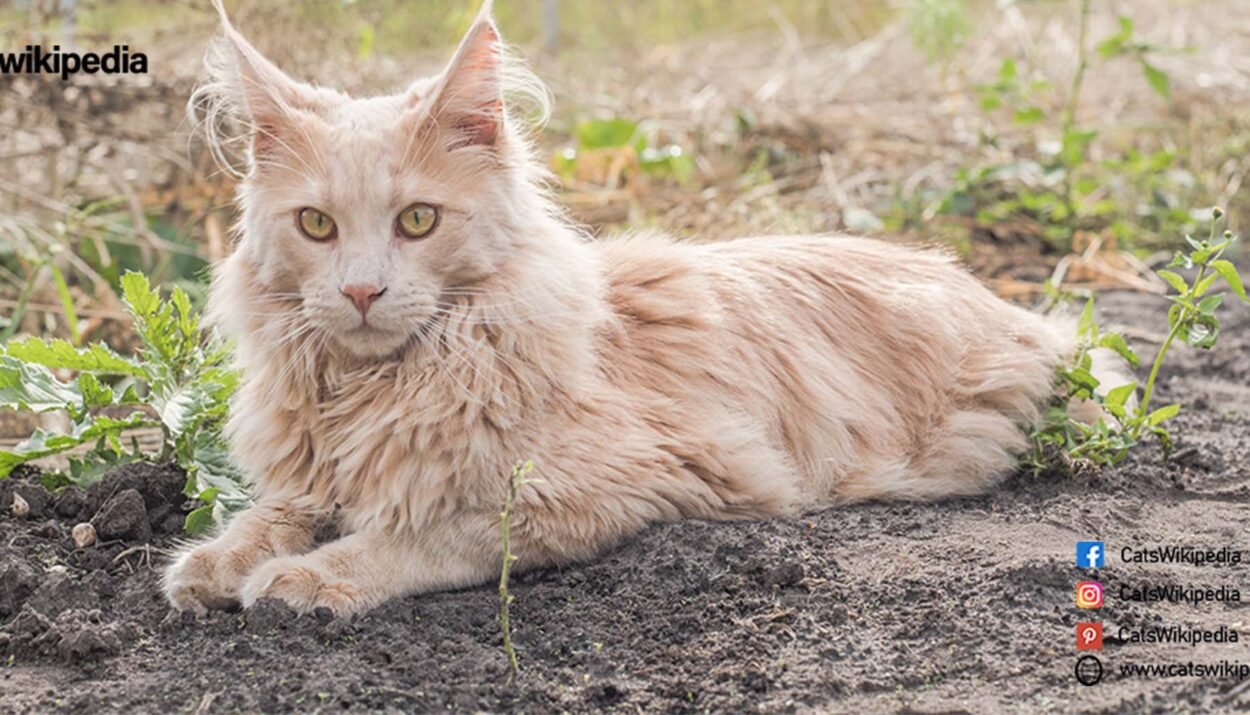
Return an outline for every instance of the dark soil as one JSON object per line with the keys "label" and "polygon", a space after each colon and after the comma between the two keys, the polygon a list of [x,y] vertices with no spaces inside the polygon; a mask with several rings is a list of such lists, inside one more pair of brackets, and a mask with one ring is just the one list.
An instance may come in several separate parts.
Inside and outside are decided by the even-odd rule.
{"label": "dark soil", "polygon": [[[1153,443],[1139,447],[1124,465],[1096,476],[1036,478],[1022,474],[986,497],[935,504],[872,504],[838,508],[796,520],[730,524],[690,522],[658,526],[592,564],[519,576],[513,613],[522,671],[516,685],[507,685],[494,586],[398,600],[348,622],[323,613],[299,618],[278,602],[263,602],[251,611],[195,617],[170,612],[157,589],[163,552],[179,539],[183,475],[165,468],[138,466],[118,470],[90,489],[48,495],[30,473],[0,483],[0,655],[0,711],[11,712],[501,711],[1002,713],[1007,712],[1225,712],[1250,710],[1250,681],[1190,678],[1126,679],[1116,669],[1123,663],[1249,661],[1250,613],[1244,602],[1176,605],[1126,602],[1115,596],[1121,584],[1248,586],[1249,562],[1231,568],[1122,563],[1119,548],[1177,544],[1250,549],[1250,309],[1228,307],[1222,344],[1210,355],[1181,348],[1162,378],[1158,404],[1181,400],[1187,407],[1174,424],[1178,452],[1165,463]],[[1118,629],[1155,623],[1245,630],[1238,644],[1146,645],[1119,642]],[[1074,623],[1098,619],[1106,624],[1106,679],[1092,688],[1075,683]],[[1109,294],[1102,303],[1109,319],[1159,332],[1162,300]],[[1074,568],[1074,541],[1104,539],[1113,557],[1097,575]],[[1082,612],[1074,607],[1074,583],[1090,577],[1102,579],[1109,595],[1102,612]],[[92,521],[100,542],[75,549],[70,531],[80,521]],[[25,519],[8,513],[15,489],[31,507]]]}

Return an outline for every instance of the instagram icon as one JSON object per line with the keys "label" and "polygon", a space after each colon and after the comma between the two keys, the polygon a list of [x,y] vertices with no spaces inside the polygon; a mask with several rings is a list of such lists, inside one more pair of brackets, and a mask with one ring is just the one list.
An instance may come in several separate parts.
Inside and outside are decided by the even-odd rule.
{"label": "instagram icon", "polygon": [[1103,588],[1100,582],[1092,581],[1085,581],[1077,583],[1076,590],[1076,603],[1079,608],[1086,609],[1091,609],[1100,608],[1103,603]]}

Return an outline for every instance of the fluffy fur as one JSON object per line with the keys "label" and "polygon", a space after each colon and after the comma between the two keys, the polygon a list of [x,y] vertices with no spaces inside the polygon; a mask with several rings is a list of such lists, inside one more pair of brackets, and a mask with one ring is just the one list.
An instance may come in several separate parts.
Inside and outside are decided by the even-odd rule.
{"label": "fluffy fur", "polygon": [[[945,255],[859,238],[823,236],[755,238],[695,246],[652,234],[594,242],[561,218],[542,188],[542,173],[518,124],[503,111],[510,81],[497,30],[485,9],[444,73],[395,96],[358,99],[292,82],[227,25],[198,102],[214,127],[226,111],[250,125],[251,160],[240,190],[241,241],[215,275],[212,315],[236,340],[244,379],[228,428],[236,459],[255,480],[256,506],[233,520],[218,538],[183,551],[168,569],[165,589],[174,606],[199,610],[274,596],[303,611],[325,606],[341,614],[363,611],[397,595],[466,585],[499,575],[499,513],[514,463],[532,458],[536,479],[519,496],[512,540],[522,568],[587,558],[657,520],[764,518],[868,498],[930,499],[982,491],[1010,470],[1053,387],[1054,366],[1071,348],[1070,331],[996,298]],[[394,215],[416,200],[441,206],[440,225],[419,242],[395,237]],[[315,243],[299,234],[293,216],[305,205],[327,212],[339,225],[335,240]],[[365,317],[340,292],[343,285],[363,282],[386,290]],[[342,536],[316,547],[313,530],[329,519]]]}

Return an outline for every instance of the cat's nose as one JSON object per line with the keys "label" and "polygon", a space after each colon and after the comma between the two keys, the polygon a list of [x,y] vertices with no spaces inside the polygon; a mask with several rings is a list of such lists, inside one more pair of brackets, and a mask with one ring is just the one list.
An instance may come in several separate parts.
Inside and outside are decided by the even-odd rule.
{"label": "cat's nose", "polygon": [[351,300],[364,319],[373,302],[383,295],[387,289],[373,284],[358,283],[356,284],[345,284],[340,289],[341,293],[346,297]]}

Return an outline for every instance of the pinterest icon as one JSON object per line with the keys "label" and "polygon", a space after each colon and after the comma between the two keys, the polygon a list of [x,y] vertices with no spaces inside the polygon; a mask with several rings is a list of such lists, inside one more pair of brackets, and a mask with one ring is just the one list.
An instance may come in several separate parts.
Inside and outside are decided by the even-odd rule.
{"label": "pinterest icon", "polygon": [[1076,624],[1076,646],[1078,650],[1101,650],[1103,646],[1103,627],[1101,623],[1080,622]]}
{"label": "pinterest icon", "polygon": [[1104,596],[1102,584],[1095,581],[1084,581],[1078,583],[1076,587],[1076,603],[1079,608],[1088,609],[1092,609],[1101,608]]}

